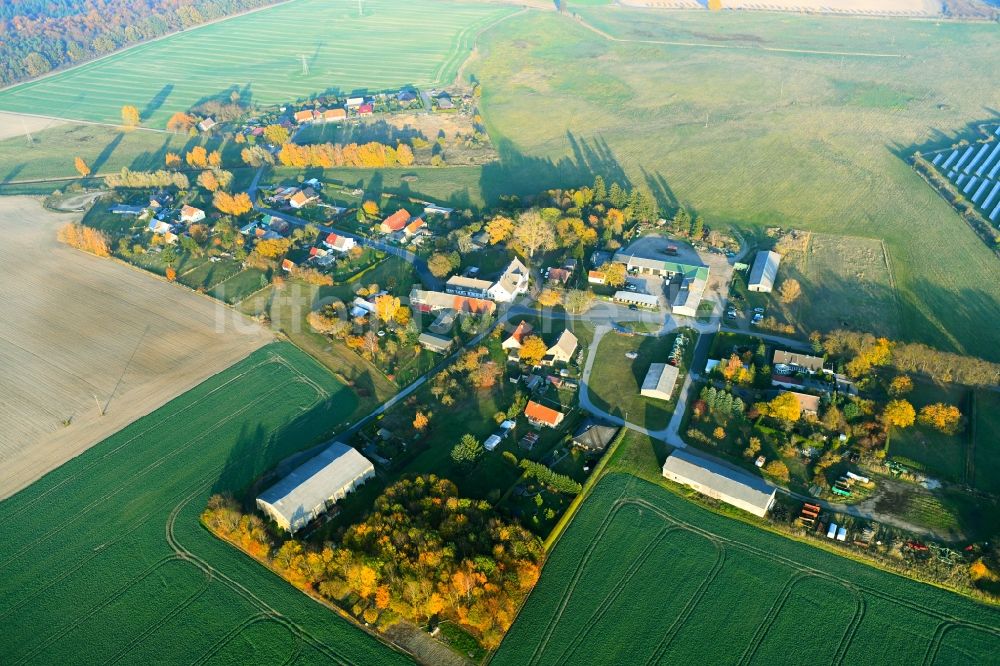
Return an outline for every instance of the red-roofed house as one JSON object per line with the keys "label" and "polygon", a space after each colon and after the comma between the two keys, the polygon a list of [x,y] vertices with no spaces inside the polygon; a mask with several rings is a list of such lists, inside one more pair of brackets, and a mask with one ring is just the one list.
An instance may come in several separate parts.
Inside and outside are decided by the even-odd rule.
{"label": "red-roofed house", "polygon": [[592,270],[588,272],[588,283],[595,284],[605,284],[605,273],[601,271]]}
{"label": "red-roofed house", "polygon": [[181,216],[180,218],[181,222],[187,224],[199,222],[205,219],[205,212],[201,209],[188,205],[184,205],[181,210]]}
{"label": "red-roofed house", "polygon": [[347,118],[346,110],[342,108],[331,108],[323,112],[322,118],[324,122],[338,122]]}
{"label": "red-roofed house", "polygon": [[400,209],[385,219],[380,226],[381,233],[390,233],[397,232],[403,229],[410,220],[410,213],[404,209]]}
{"label": "red-roofed house", "polygon": [[411,237],[417,234],[425,225],[425,220],[418,218],[412,222],[407,225],[404,230],[404,234],[408,237]]}
{"label": "red-roofed house", "polygon": [[357,111],[359,115],[369,115],[373,114],[374,109],[372,104],[366,103],[359,105]]}
{"label": "red-roofed house", "polygon": [[282,262],[281,267],[284,271],[289,272],[294,268],[295,268],[296,264],[289,259],[285,258]]}
{"label": "red-roofed house", "polygon": [[322,248],[316,247],[312,247],[309,252],[310,258],[321,257],[327,255],[327,250]]}
{"label": "red-roofed house", "polygon": [[296,123],[301,124],[311,122],[314,118],[314,110],[303,110],[295,113],[294,115],[294,119]]}
{"label": "red-roofed house", "polygon": [[529,322],[522,320],[508,338],[502,342],[502,348],[506,350],[516,349],[520,349],[525,337],[532,332],[533,328]]}
{"label": "red-roofed house", "polygon": [[526,406],[524,414],[527,419],[532,425],[539,426],[543,426],[552,428],[556,427],[561,423],[565,416],[563,413],[530,400]]}
{"label": "red-roofed house", "polygon": [[354,238],[339,235],[335,233],[329,233],[324,240],[323,243],[327,248],[341,253],[349,251],[356,246],[356,242]]}
{"label": "red-roofed house", "polygon": [[317,201],[319,197],[312,188],[308,187],[297,191],[287,200],[292,208],[299,209],[303,207],[309,203]]}
{"label": "red-roofed house", "polygon": [[547,272],[547,279],[552,282],[556,282],[560,284],[566,284],[571,276],[571,272],[563,268],[550,268]]}

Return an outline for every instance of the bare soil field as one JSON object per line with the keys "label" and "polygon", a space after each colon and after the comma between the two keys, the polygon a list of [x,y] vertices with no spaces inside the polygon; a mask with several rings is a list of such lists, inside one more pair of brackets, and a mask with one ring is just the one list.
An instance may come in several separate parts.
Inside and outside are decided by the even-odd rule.
{"label": "bare soil field", "polygon": [[64,121],[36,116],[26,115],[16,113],[0,112],[0,140],[21,136],[31,132],[36,132],[60,125],[65,124]]}
{"label": "bare soil field", "polygon": [[78,214],[60,214],[44,210],[37,199],[27,197],[0,197],[0,311],[0,457],[0,498],[6,497],[137,419],[241,359],[273,338],[265,330],[224,306],[111,259],[101,259],[59,244],[55,239],[57,227],[80,218]]}

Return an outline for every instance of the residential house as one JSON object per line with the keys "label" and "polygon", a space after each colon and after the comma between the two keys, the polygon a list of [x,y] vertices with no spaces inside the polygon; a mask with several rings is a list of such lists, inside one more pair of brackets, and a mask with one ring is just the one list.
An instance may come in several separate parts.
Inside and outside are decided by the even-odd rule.
{"label": "residential house", "polygon": [[524,413],[528,421],[533,425],[554,428],[561,424],[566,415],[561,412],[533,401],[529,401],[526,406]]}
{"label": "residential house", "polygon": [[410,90],[401,90],[396,96],[399,103],[402,107],[407,107],[413,103],[417,98],[416,93]]}
{"label": "residential house", "polygon": [[311,122],[315,119],[316,113],[313,109],[307,109],[296,112],[293,117],[297,124],[302,124]]}
{"label": "residential house", "polygon": [[567,329],[562,332],[554,345],[549,348],[542,360],[542,364],[551,366],[557,363],[569,363],[578,346],[578,338],[569,330]]}
{"label": "residential house", "polygon": [[361,318],[369,315],[375,313],[376,309],[374,303],[359,297],[355,297],[350,312],[351,318]]}
{"label": "residential house", "polygon": [[380,225],[379,230],[383,233],[387,234],[401,231],[407,224],[410,220],[410,215],[408,211],[404,209],[399,209],[391,215],[384,219]]}
{"label": "residential house", "polygon": [[331,232],[327,235],[323,241],[323,245],[329,249],[339,253],[344,253],[349,251],[357,245],[356,241],[354,238],[336,234]]}
{"label": "residential house", "polygon": [[503,341],[501,346],[505,350],[519,350],[525,338],[532,332],[533,328],[529,322],[522,320],[513,331],[510,336]]}
{"label": "residential house", "polygon": [[431,333],[423,333],[418,337],[418,341],[421,346],[433,352],[443,354],[448,352],[451,348],[453,344],[453,339],[448,337],[436,335]]}
{"label": "residential house", "polygon": [[212,117],[209,117],[204,119],[197,124],[198,129],[202,132],[207,132],[214,128],[217,123]]}
{"label": "residential house", "polygon": [[310,259],[315,259],[327,256],[328,254],[327,249],[319,247],[312,247],[309,251],[309,255]]}
{"label": "residential house", "polygon": [[620,427],[603,424],[588,418],[578,428],[572,440],[572,445],[582,450],[590,456],[602,454],[620,431]]}
{"label": "residential house", "polygon": [[593,284],[604,285],[606,276],[604,272],[596,270],[592,270],[588,272],[588,283]]}
{"label": "residential house", "polygon": [[420,312],[437,312],[441,310],[452,310],[463,313],[482,314],[492,314],[497,306],[492,301],[441,292],[422,290],[415,288],[410,291],[410,305]]}
{"label": "residential house", "polygon": [[664,363],[651,363],[640,390],[641,396],[663,400],[670,400],[679,375],[679,369],[675,366]]}
{"label": "residential house", "polygon": [[783,365],[792,367],[795,371],[806,372],[813,374],[823,371],[824,359],[821,357],[789,351],[783,350],[775,350],[773,356],[773,366]]}
{"label": "residential house", "polygon": [[568,282],[571,276],[571,272],[564,268],[549,268],[546,272],[546,278],[548,281],[564,285]]}
{"label": "residential house", "polygon": [[311,187],[297,190],[288,200],[289,205],[295,209],[300,209],[309,204],[318,201],[319,197]]}
{"label": "residential house", "polygon": [[470,239],[474,248],[478,250],[481,250],[487,247],[490,243],[490,234],[486,231],[481,231],[472,235]]}
{"label": "residential house", "polygon": [[748,287],[749,291],[760,292],[771,292],[773,289],[779,266],[781,259],[781,255],[772,251],[759,251],[756,256],[748,278]]}
{"label": "residential house", "polygon": [[163,234],[163,239],[166,244],[172,245],[177,243],[179,239],[178,235],[170,231],[168,231]]}
{"label": "residential house", "polygon": [[171,231],[172,228],[170,224],[161,220],[154,219],[149,222],[148,230],[156,234],[164,234]]}
{"label": "residential house", "polygon": [[477,298],[487,298],[489,290],[492,285],[490,281],[456,275],[449,278],[445,284],[445,291],[450,294],[455,294]]}
{"label": "residential house", "polygon": [[437,106],[439,109],[446,110],[454,109],[455,105],[449,93],[445,92],[440,92],[436,98]]}
{"label": "residential house", "polygon": [[268,229],[283,236],[286,235],[290,228],[290,223],[284,219],[274,216],[268,215],[263,218],[263,220],[266,224]]}
{"label": "residential house", "polygon": [[512,302],[516,296],[527,292],[529,281],[529,271],[519,259],[514,258],[497,281],[489,290],[489,297],[498,302]]}
{"label": "residential house", "polygon": [[458,313],[453,310],[441,310],[434,321],[428,327],[431,332],[443,335],[451,331]]}
{"label": "residential house", "polygon": [[205,212],[201,209],[188,205],[184,205],[181,209],[180,221],[185,224],[190,224],[199,222],[205,219]]}
{"label": "residential house", "polygon": [[404,229],[404,235],[408,238],[412,237],[424,230],[426,224],[424,220],[420,218],[418,218],[408,224]]}
{"label": "residential house", "polygon": [[814,416],[818,413],[820,402],[820,397],[793,391],[782,391],[781,394],[788,393],[794,396],[798,402],[803,415],[809,415]]}
{"label": "residential house", "polygon": [[347,108],[357,108],[365,103],[365,99],[362,95],[362,97],[351,97],[347,98],[346,103]]}
{"label": "residential house", "polygon": [[345,109],[341,108],[332,108],[324,111],[322,115],[322,120],[325,122],[339,122],[347,118],[347,113]]}
{"label": "residential house", "polygon": [[363,116],[372,115],[374,111],[373,105],[369,103],[365,103],[357,107],[357,112],[359,116]]}
{"label": "residential house", "polygon": [[281,266],[282,270],[288,272],[292,271],[297,265],[291,260],[286,258],[282,261]]}

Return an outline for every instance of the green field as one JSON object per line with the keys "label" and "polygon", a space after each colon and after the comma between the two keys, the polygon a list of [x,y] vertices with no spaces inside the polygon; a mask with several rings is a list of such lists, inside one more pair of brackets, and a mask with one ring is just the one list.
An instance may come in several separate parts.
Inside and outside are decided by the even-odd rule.
{"label": "green field", "polygon": [[296,0],[280,6],[187,31],[156,41],[150,42],[58,74],[0,91],[0,109],[100,122],[120,122],[120,106],[134,103],[141,111],[144,124],[162,128],[171,114],[211,97],[227,93],[234,87],[244,92],[244,98],[262,104],[276,104],[324,92],[376,91],[406,85],[443,85],[451,82],[468,54],[477,31],[515,9],[496,5],[428,0],[364,0],[364,16],[358,16],[358,4],[352,0]]}
{"label": "green field", "polygon": [[[503,162],[483,168],[483,197],[591,182],[594,174],[650,187],[664,204],[682,203],[704,216],[709,225],[778,226],[886,240],[897,291],[900,336],[1000,361],[1000,349],[980,333],[999,324],[1000,287],[996,257],[955,213],[902,159],[912,146],[953,141],[938,131],[988,119],[1000,105],[1000,92],[988,68],[968,67],[968,62],[1000,61],[1000,35],[991,24],[814,17],[748,12],[677,12],[579,7],[574,11],[622,41],[611,41],[567,17],[545,13],[514,17],[484,35],[470,70],[483,85],[482,113]],[[781,48],[902,54],[894,58],[772,51]],[[708,44],[712,47],[655,44],[656,40]]]}
{"label": "green field", "polygon": [[720,663],[798,663],[959,664],[982,663],[984,656],[1000,652],[1000,612],[945,591],[896,576],[711,512],[647,482],[622,474],[611,474],[600,481],[550,555],[539,582],[493,660],[493,664]]}
{"label": "green field", "polygon": [[1000,392],[982,390],[977,392],[975,396],[974,451],[973,483],[978,489],[1000,495]]}
{"label": "green field", "polygon": [[[970,444],[970,430],[968,425],[960,432],[954,435],[947,435],[933,428],[916,423],[911,427],[893,432],[890,443],[889,455],[906,465],[908,461],[914,461],[919,469],[934,478],[957,483],[972,483],[967,477],[967,455]],[[913,392],[904,396],[917,410],[929,404],[940,402],[956,405],[967,417],[970,403],[969,391],[966,387],[950,384],[939,384],[927,381],[915,381]],[[984,481],[993,476],[990,470],[984,468],[982,477]],[[982,442],[984,449],[988,450],[993,447],[987,442]]]}
{"label": "green field", "polygon": [[198,519],[210,493],[230,491],[240,493],[257,476],[290,454],[310,446],[353,407],[354,396],[309,358],[287,343],[268,346],[131,425],[0,504],[0,617],[4,628],[0,641],[4,663],[91,663],[121,661],[128,663],[245,663],[251,653],[254,663],[406,663],[406,659],[318,604],[203,529]]}

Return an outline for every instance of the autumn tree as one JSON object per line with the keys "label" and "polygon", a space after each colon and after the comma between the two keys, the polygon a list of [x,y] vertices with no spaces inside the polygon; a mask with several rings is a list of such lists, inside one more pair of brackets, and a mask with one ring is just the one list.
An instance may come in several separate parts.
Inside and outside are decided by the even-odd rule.
{"label": "autumn tree", "polygon": [[780,298],[783,303],[793,303],[801,294],[801,287],[799,282],[793,278],[785,278],[782,282],[779,288],[779,294]]}
{"label": "autumn tree", "polygon": [[258,241],[254,251],[263,258],[271,260],[279,258],[285,255],[288,251],[291,245],[291,240],[286,238],[276,238]]}
{"label": "autumn tree", "polygon": [[759,452],[761,448],[761,440],[757,437],[751,437],[747,447],[743,450],[743,455],[748,458],[754,458]]}
{"label": "autumn tree", "polygon": [[921,424],[931,427],[945,434],[952,435],[958,432],[962,419],[962,415],[960,411],[956,406],[938,402],[933,404],[927,405],[921,408],[919,414],[918,419]]}
{"label": "autumn tree", "polygon": [[90,167],[82,157],[77,156],[74,161],[75,168],[79,174],[83,177],[90,175],[91,171]]}
{"label": "autumn tree", "polygon": [[519,352],[519,357],[520,361],[530,366],[538,365],[547,352],[548,347],[542,338],[535,336],[529,336],[523,340]]}
{"label": "autumn tree", "polygon": [[130,129],[139,125],[140,119],[140,113],[136,106],[130,105],[125,105],[121,107],[121,116],[123,124],[126,129]]}
{"label": "autumn tree", "polygon": [[396,159],[400,166],[406,167],[412,165],[414,162],[414,155],[410,146],[403,143],[398,143],[396,150]]}
{"label": "autumn tree", "polygon": [[215,192],[213,196],[213,206],[221,212],[227,214],[238,216],[246,213],[253,209],[253,205],[247,193],[238,193],[234,195],[229,194],[220,190]]}
{"label": "autumn tree", "polygon": [[375,217],[379,215],[380,211],[379,205],[376,201],[370,200],[366,200],[362,205],[362,210],[367,216],[371,217]]}
{"label": "autumn tree", "polygon": [[624,263],[610,262],[601,266],[599,269],[604,275],[604,283],[611,287],[620,287],[625,285],[627,271]]}
{"label": "autumn tree", "polygon": [[222,156],[220,150],[215,150],[208,154],[207,159],[209,166],[213,168],[217,168],[221,166]]}
{"label": "autumn tree", "polygon": [[790,477],[788,468],[786,464],[779,460],[772,460],[764,466],[763,471],[765,475],[775,480],[786,483],[789,481]]}
{"label": "autumn tree", "polygon": [[414,429],[418,431],[422,431],[425,430],[429,423],[429,415],[422,411],[417,411],[412,424]]}
{"label": "autumn tree", "polygon": [[206,149],[202,146],[196,146],[186,153],[185,158],[188,165],[195,168],[208,168],[208,154]]}
{"label": "autumn tree", "polygon": [[907,394],[912,391],[914,386],[911,378],[907,375],[898,375],[891,380],[888,389],[889,394],[894,397],[898,397]]}
{"label": "autumn tree", "polygon": [[171,282],[175,280],[177,274],[176,270],[173,266],[169,266],[166,268],[165,275],[166,279]]}
{"label": "autumn tree", "polygon": [[164,158],[165,166],[169,168],[175,168],[181,166],[181,157],[177,153],[167,152]]}
{"label": "autumn tree", "polygon": [[220,189],[219,183],[214,173],[208,169],[199,174],[196,181],[198,185],[210,192],[215,192]]}
{"label": "autumn tree", "polygon": [[534,253],[539,250],[550,249],[555,246],[555,235],[551,225],[541,214],[537,209],[531,209],[521,213],[513,230],[513,238],[519,246],[528,256],[530,261],[533,257]]}
{"label": "autumn tree", "polygon": [[446,276],[461,265],[461,256],[456,252],[436,252],[427,259],[428,268],[435,277],[442,278]]}
{"label": "autumn tree", "polygon": [[186,113],[178,111],[171,116],[166,125],[167,130],[176,133],[186,133],[194,127],[195,123],[195,119]]}
{"label": "autumn tree", "polygon": [[566,293],[565,304],[566,310],[572,314],[580,314],[585,312],[590,308],[594,298],[594,294],[588,290],[571,290]]}
{"label": "autumn tree", "polygon": [[913,406],[906,399],[895,399],[889,401],[884,408],[882,415],[882,419],[886,426],[892,427],[905,428],[913,425],[916,415]]}
{"label": "autumn tree", "polygon": [[387,294],[383,294],[375,299],[374,305],[376,314],[381,321],[388,323],[393,321],[400,307],[400,298]]}
{"label": "autumn tree", "polygon": [[789,392],[780,394],[767,403],[767,415],[784,421],[793,422],[798,421],[801,415],[801,406],[795,395]]}
{"label": "autumn tree", "polygon": [[563,295],[561,291],[547,288],[542,290],[537,299],[538,304],[543,307],[553,307],[562,303]]}
{"label": "autumn tree", "polygon": [[275,146],[280,146],[288,143],[290,136],[288,131],[284,126],[277,124],[272,124],[265,127],[263,131],[263,138],[269,143]]}
{"label": "autumn tree", "polygon": [[487,222],[485,226],[485,230],[489,236],[491,246],[499,243],[507,241],[511,236],[514,230],[514,223],[510,218],[500,215]]}
{"label": "autumn tree", "polygon": [[72,223],[68,223],[57,231],[57,239],[61,242],[73,247],[101,257],[110,257],[110,239],[103,232],[92,227]]}
{"label": "autumn tree", "polygon": [[267,150],[261,146],[255,145],[241,149],[241,158],[243,162],[252,167],[259,167],[265,165],[271,165],[275,162],[273,155]]}

